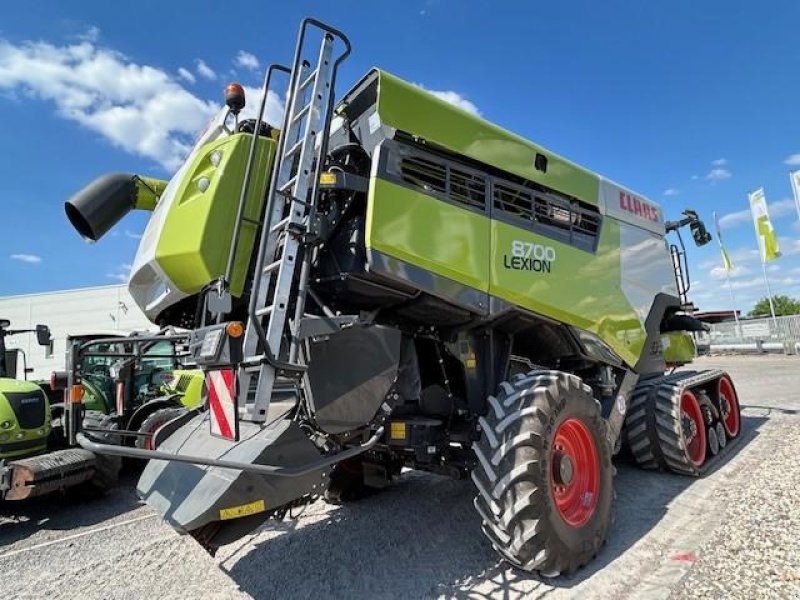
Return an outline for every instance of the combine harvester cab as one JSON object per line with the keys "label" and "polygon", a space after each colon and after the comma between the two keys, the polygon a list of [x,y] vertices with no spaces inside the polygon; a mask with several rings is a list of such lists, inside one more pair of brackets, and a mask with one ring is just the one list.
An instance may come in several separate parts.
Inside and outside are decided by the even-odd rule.
{"label": "combine harvester cab", "polygon": [[[162,193],[140,248],[130,286],[135,298],[153,319],[180,324],[193,314],[189,346],[205,377],[204,405],[164,424],[153,436],[153,450],[122,448],[79,436],[80,444],[96,452],[151,459],[138,482],[138,493],[179,532],[190,534],[211,551],[319,496],[340,503],[387,485],[407,467],[475,481],[475,504],[488,542],[512,564],[549,575],[572,571],[592,559],[607,538],[613,510],[613,455],[625,439],[641,466],[698,475],[713,455],[739,434],[739,405],[730,378],[720,371],[666,371],[694,359],[691,332],[704,328],[691,314],[684,248],[666,245],[666,233],[688,226],[697,245],[711,239],[696,214],[687,210],[680,221],[666,222],[658,205],[541,147],[448,104],[384,71],[372,70],[336,104],[334,94],[338,68],[351,51],[345,34],[314,19],[302,23],[292,67],[270,66],[242,168],[199,187],[196,167],[237,131],[225,125],[245,104],[236,86],[228,86],[227,107]],[[261,120],[274,72],[289,73],[286,113],[277,143]],[[182,189],[195,194],[206,215],[224,213],[226,226],[208,238],[205,219],[185,221],[178,235],[165,225],[184,210]],[[202,264],[196,273],[181,272],[187,264]],[[266,142],[270,160],[258,159]]]}

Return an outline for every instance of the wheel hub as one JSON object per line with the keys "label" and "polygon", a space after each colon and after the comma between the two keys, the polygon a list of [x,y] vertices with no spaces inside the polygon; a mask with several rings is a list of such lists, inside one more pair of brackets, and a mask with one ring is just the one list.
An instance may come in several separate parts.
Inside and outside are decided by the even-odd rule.
{"label": "wheel hub", "polygon": [[572,482],[574,473],[574,467],[573,462],[569,455],[563,454],[558,451],[555,455],[555,465],[556,469],[555,474],[557,483],[564,485],[568,485]]}

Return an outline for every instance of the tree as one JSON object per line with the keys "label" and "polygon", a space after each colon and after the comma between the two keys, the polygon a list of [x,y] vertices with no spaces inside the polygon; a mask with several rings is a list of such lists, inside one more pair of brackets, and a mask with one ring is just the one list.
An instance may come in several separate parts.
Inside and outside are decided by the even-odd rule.
{"label": "tree", "polygon": [[[800,300],[784,295],[776,295],[772,297],[776,316],[782,316],[800,314]],[[762,297],[755,305],[753,309],[749,312],[749,316],[753,317],[766,316],[771,316],[769,301],[768,297]]]}

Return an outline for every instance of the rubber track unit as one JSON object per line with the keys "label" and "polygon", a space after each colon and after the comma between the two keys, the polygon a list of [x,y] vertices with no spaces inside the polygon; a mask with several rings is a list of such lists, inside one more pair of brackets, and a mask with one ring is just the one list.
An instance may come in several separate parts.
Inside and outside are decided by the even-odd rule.
{"label": "rubber track unit", "polygon": [[710,457],[698,468],[689,461],[681,423],[681,397],[685,389],[715,389],[718,379],[728,374],[721,370],[683,371],[647,380],[635,388],[630,399],[623,433],[624,439],[635,461],[641,468],[653,470],[662,469],[689,476],[700,476],[709,469],[741,435],[732,440],[728,440],[725,448],[715,457]]}
{"label": "rubber track unit", "polygon": [[[557,371],[533,371],[527,374],[520,374],[501,384],[497,396],[489,396],[487,415],[478,419],[484,434],[473,446],[478,462],[471,476],[478,491],[473,504],[482,518],[482,530],[496,551],[512,564],[527,571],[539,571],[545,578],[571,572],[592,560],[604,543],[612,520],[613,488],[613,468],[611,464],[611,450],[605,440],[606,425],[601,416],[599,403],[594,399],[591,388],[574,375]],[[552,447],[554,434],[566,419],[579,419],[591,434],[597,449],[599,473],[599,488],[593,513],[586,524],[573,528],[559,516],[551,489]]]}

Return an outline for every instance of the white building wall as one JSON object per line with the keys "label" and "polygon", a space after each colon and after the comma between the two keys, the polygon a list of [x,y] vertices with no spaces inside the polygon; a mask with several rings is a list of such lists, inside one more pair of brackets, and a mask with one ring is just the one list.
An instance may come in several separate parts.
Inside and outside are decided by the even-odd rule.
{"label": "white building wall", "polygon": [[[12,329],[34,328],[38,323],[50,326],[54,342],[54,351],[50,358],[46,357],[45,349],[37,344],[35,334],[22,334],[5,338],[8,348],[21,348],[25,353],[28,367],[34,368],[28,379],[47,379],[52,371],[64,368],[67,335],[98,332],[111,334],[145,330],[156,331],[156,326],[149,322],[128,293],[126,285],[112,285],[25,295],[0,297],[0,318],[10,319]],[[18,375],[22,375],[21,364],[18,368]]]}

